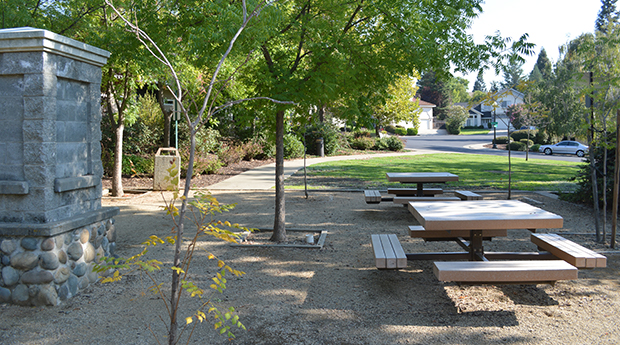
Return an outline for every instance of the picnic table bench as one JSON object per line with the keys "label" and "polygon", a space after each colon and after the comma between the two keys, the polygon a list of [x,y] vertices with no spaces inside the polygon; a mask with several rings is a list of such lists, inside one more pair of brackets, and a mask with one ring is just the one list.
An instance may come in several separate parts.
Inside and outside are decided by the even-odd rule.
{"label": "picnic table bench", "polygon": [[406,206],[411,202],[415,202],[436,201],[461,201],[461,199],[457,197],[443,196],[425,196],[421,197],[415,196],[402,196],[398,197],[394,197],[392,201],[396,204],[402,204]]}
{"label": "picnic table bench", "polygon": [[482,196],[478,194],[471,191],[458,191],[458,190],[454,192],[455,196],[459,197],[462,200],[482,200],[483,198]]}
{"label": "picnic table bench", "polygon": [[375,258],[375,264],[378,269],[398,269],[407,267],[407,258],[403,249],[395,234],[373,234],[371,237],[371,241]]}
{"label": "picnic table bench", "polygon": [[563,260],[578,268],[585,268],[606,267],[606,257],[582,246],[556,234],[531,234],[531,241],[541,249],[549,252],[558,258]]}
{"label": "picnic table bench", "polygon": [[487,283],[496,284],[504,284],[508,283],[523,284],[528,284],[553,283],[559,280],[570,280],[577,279],[577,268],[562,260],[515,260],[511,261],[458,261],[434,262],[433,271],[439,281],[451,281],[472,284],[483,284]]}
{"label": "picnic table bench", "polygon": [[[388,194],[394,194],[397,196],[416,196],[418,192],[416,188],[388,188],[387,191]],[[440,188],[426,188],[422,190],[424,196],[431,196],[439,194],[443,194],[445,192]]]}

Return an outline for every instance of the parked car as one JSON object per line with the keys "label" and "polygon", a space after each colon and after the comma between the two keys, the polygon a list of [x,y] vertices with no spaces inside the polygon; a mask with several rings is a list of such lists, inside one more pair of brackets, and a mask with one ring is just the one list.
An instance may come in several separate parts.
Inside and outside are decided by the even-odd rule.
{"label": "parked car", "polygon": [[552,145],[541,145],[539,148],[539,152],[545,153],[546,155],[550,155],[555,153],[560,154],[574,154],[579,157],[583,157],[588,151],[588,147],[576,141],[562,141]]}

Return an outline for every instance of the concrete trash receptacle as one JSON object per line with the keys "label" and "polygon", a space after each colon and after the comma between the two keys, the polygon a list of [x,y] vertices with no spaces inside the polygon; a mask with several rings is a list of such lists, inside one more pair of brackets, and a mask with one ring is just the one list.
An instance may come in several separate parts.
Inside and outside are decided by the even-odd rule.
{"label": "concrete trash receptacle", "polygon": [[[180,170],[181,158],[176,148],[159,148],[154,158],[154,167],[153,190],[158,191],[167,190],[168,186],[169,186],[176,182],[176,187],[178,187],[180,182]],[[174,165],[176,172],[176,179],[170,179],[171,174],[169,171]]]}

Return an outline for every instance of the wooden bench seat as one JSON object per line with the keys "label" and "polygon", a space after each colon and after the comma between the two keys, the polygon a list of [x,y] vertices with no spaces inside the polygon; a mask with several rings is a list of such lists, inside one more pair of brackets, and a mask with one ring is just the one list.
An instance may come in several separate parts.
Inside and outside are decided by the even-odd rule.
{"label": "wooden bench seat", "polygon": [[[470,230],[427,230],[422,226],[409,226],[409,232],[410,236],[414,238],[433,239],[439,239],[462,238],[466,239],[470,237]],[[500,229],[498,230],[482,230],[482,238],[503,237],[507,236],[507,229]]]}
{"label": "wooden bench seat", "polygon": [[[415,188],[388,188],[387,191],[388,194],[394,194],[397,196],[416,196],[417,194],[417,189]],[[430,196],[439,194],[443,194],[443,190],[440,188],[424,188],[422,193],[426,196]]]}
{"label": "wooden bench seat", "polygon": [[582,246],[556,234],[531,234],[531,241],[535,244],[542,250],[549,252],[558,258],[563,260],[578,268],[585,268],[606,267],[606,257]]}
{"label": "wooden bench seat", "polygon": [[393,203],[398,204],[408,205],[409,202],[413,202],[434,201],[461,201],[461,199],[457,197],[439,196],[419,197],[411,196],[407,196],[405,197],[394,197],[393,199]]}
{"label": "wooden bench seat", "polygon": [[375,264],[378,269],[398,269],[407,267],[407,258],[403,249],[395,234],[371,234],[371,239],[375,260]]}
{"label": "wooden bench seat", "polygon": [[550,283],[560,280],[570,280],[577,279],[578,269],[562,260],[526,260],[522,261],[457,261],[435,262],[433,270],[438,280],[468,283],[513,284],[527,284]]}
{"label": "wooden bench seat", "polygon": [[454,194],[462,200],[482,200],[483,198],[482,196],[473,192],[469,191],[455,191]]}
{"label": "wooden bench seat", "polygon": [[377,204],[381,202],[381,195],[379,191],[377,190],[364,190],[364,194],[366,203],[369,204]]}

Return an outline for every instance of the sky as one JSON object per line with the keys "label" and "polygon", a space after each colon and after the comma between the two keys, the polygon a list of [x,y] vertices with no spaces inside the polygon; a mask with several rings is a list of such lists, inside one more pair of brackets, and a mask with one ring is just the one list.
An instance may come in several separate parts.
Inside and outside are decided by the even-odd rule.
{"label": "sky", "polygon": [[[482,5],[483,12],[473,22],[469,32],[473,36],[476,43],[483,43],[485,36],[494,34],[498,30],[503,37],[511,37],[516,40],[525,33],[529,34],[528,42],[536,44],[533,55],[526,57],[526,62],[523,67],[524,73],[527,77],[532,70],[542,47],[544,47],[548,56],[552,63],[557,62],[559,55],[558,48],[562,45],[584,33],[592,33],[597,16],[601,6],[601,0],[487,0]],[[496,76],[494,72],[490,71],[484,74],[484,80],[488,90],[491,81],[495,80],[499,82],[503,81],[503,75]],[[468,92],[472,89],[478,73],[462,76],[470,81]]]}

